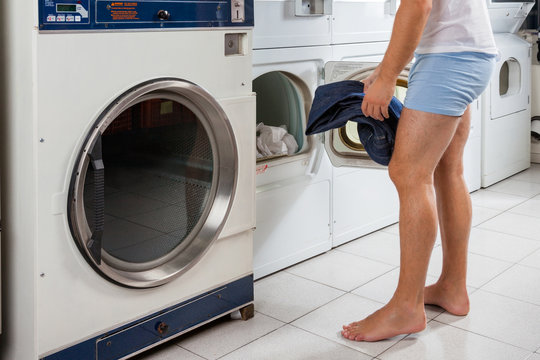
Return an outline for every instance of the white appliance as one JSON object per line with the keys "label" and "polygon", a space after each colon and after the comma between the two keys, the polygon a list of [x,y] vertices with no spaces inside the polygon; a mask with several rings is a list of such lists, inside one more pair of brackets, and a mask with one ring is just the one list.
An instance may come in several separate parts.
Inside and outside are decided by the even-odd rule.
{"label": "white appliance", "polygon": [[[325,147],[335,168],[333,172],[333,247],[337,246],[394,223],[398,221],[399,213],[399,203],[396,190],[389,177],[387,168],[379,165],[370,160],[357,136],[356,129],[356,123],[349,122],[346,127],[334,130],[325,134]],[[349,79],[358,80],[364,79],[371,74],[381,60],[387,47],[388,42],[379,42],[333,46],[333,61],[325,66],[325,83]],[[403,101],[406,88],[408,71],[405,71],[399,78],[396,96]],[[361,167],[355,167],[356,161],[348,161],[347,157],[353,159],[362,158]]]}
{"label": "white appliance", "polygon": [[530,166],[530,142],[531,108],[530,102],[531,86],[531,44],[511,33],[496,33],[495,38],[500,55],[489,85],[483,96],[484,110],[482,129],[482,187],[486,187],[525,169]]}
{"label": "white appliance", "polygon": [[331,224],[332,168],[327,157],[323,155],[322,143],[314,137],[306,137],[304,134],[315,88],[320,84],[323,66],[330,58],[332,49],[328,46],[317,46],[253,50],[253,89],[257,94],[257,123],[262,122],[272,126],[285,126],[294,137],[299,146],[298,151],[288,156],[259,158],[257,162],[256,189],[256,230],[254,234],[254,277],[259,278],[331,249]]}
{"label": "white appliance", "polygon": [[1,76],[6,77],[8,100],[2,115],[6,122],[0,141],[5,151],[2,178],[4,210],[3,219],[5,315],[0,356],[4,359],[123,359],[161,343],[225,314],[241,309],[245,319],[253,312],[252,237],[254,222],[255,162],[255,99],[251,90],[251,2],[238,1],[237,8],[224,1],[217,8],[211,2],[145,1],[44,0],[37,2],[10,2],[3,5],[2,20],[7,41],[5,52],[7,67]]}
{"label": "white appliance", "polygon": [[[342,130],[334,130],[331,134],[332,139],[331,146],[328,153],[335,153],[337,158],[331,162],[340,166],[334,169],[333,180],[333,212],[334,216],[333,245],[337,246],[396,222],[399,216],[399,202],[395,188],[389,178],[386,168],[374,165],[371,161],[364,162],[362,167],[358,168],[355,161],[348,162],[341,159],[343,155],[356,157],[359,153],[366,158],[367,154],[361,150],[361,145],[355,141],[343,144],[342,139],[348,138]],[[381,61],[388,44],[387,42],[339,45],[333,45],[333,59],[337,62],[332,65],[331,70],[325,68],[325,81],[329,82],[352,78],[360,80],[368,76]],[[480,188],[481,134],[480,130],[481,122],[480,103],[478,99],[471,106],[471,130],[464,154],[464,174],[470,192]],[[396,97],[403,102],[405,96],[408,79],[408,73],[406,69],[398,79]],[[355,125],[351,124],[350,134],[355,134]],[[357,145],[360,151],[356,150]]]}
{"label": "white appliance", "polygon": [[463,163],[464,169],[464,176],[469,192],[475,191],[481,188],[482,170],[482,96],[481,96],[470,104],[470,112],[471,120],[470,131],[468,139],[464,149]]}
{"label": "white appliance", "polygon": [[531,162],[536,163],[540,163],[540,140],[537,136],[533,136],[533,133],[540,134],[540,63],[538,53],[538,30],[526,30],[521,32],[520,31],[520,36],[530,43],[532,44],[531,67],[531,143]]}
{"label": "white appliance", "polygon": [[331,28],[332,0],[254,0],[254,10],[256,21],[253,34],[253,49],[261,49],[285,47],[299,47],[329,45],[331,41]]}
{"label": "white appliance", "polygon": [[332,44],[374,43],[386,41],[390,40],[391,33],[395,16],[400,3],[400,0],[334,0],[332,8]]}

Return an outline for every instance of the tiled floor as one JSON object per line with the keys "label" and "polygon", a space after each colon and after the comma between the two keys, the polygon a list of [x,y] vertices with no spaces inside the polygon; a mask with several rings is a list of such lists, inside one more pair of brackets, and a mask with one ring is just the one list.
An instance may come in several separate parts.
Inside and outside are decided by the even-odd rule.
{"label": "tiled floor", "polygon": [[[419,334],[401,336],[375,343],[353,342],[342,338],[339,333],[341,325],[364,317],[383,305],[391,296],[397,282],[399,263],[397,224],[339,247],[327,253],[255,282],[255,317],[246,322],[233,317],[217,321],[138,357],[139,360],[208,359],[374,359],[381,360],[400,359],[441,359],[540,360],[540,165],[535,165],[528,170],[486,189],[480,190],[472,194],[474,214],[470,246],[468,282],[471,302],[471,313],[465,317],[453,316],[436,307],[427,306],[428,328]],[[441,269],[441,246],[437,241],[428,272],[428,282],[434,282]]]}

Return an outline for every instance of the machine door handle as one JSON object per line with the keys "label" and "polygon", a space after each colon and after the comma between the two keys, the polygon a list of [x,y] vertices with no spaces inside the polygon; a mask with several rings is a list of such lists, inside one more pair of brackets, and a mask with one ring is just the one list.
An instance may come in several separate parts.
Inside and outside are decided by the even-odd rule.
{"label": "machine door handle", "polygon": [[102,152],[102,139],[100,133],[89,149],[88,153],[92,167],[94,171],[94,197],[93,201],[94,213],[94,230],[89,241],[86,244],[87,248],[96,264],[101,265],[102,238],[104,229],[105,190],[104,167]]}
{"label": "machine door handle", "polygon": [[159,10],[157,14],[158,18],[161,20],[169,20],[171,15],[169,11],[165,10]]}

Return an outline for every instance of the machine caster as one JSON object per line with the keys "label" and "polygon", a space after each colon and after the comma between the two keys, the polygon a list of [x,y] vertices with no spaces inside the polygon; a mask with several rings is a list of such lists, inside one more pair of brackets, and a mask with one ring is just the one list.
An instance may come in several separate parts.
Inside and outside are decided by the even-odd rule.
{"label": "machine caster", "polygon": [[254,317],[254,304],[250,304],[244,307],[239,310],[241,318],[244,321],[246,321]]}

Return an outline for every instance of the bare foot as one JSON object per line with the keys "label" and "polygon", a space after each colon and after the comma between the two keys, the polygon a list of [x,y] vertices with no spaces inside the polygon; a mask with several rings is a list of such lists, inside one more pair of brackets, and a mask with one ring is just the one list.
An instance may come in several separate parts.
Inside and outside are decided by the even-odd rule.
{"label": "bare foot", "polygon": [[352,323],[343,327],[342,336],[348,339],[358,341],[366,341],[370,342],[377,341],[393,337],[402,334],[406,334],[419,332],[425,329],[426,325],[426,319],[423,307],[419,307],[413,311],[405,310],[401,307],[395,305],[391,302],[366,318],[360,321]]}
{"label": "bare foot", "polygon": [[439,306],[451,314],[459,316],[464,316],[468,314],[470,307],[467,291],[465,286],[459,287],[451,284],[438,282],[425,288],[424,293],[424,303],[426,304]]}

